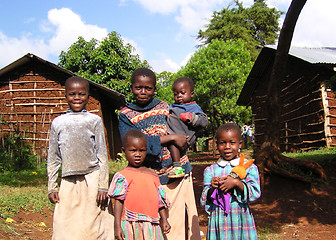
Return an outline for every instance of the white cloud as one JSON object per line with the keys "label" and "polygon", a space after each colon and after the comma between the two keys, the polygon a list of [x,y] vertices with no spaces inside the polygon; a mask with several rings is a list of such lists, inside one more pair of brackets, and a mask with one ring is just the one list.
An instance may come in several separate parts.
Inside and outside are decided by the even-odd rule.
{"label": "white cloud", "polygon": [[28,53],[38,54],[40,57],[45,58],[48,56],[48,51],[49,47],[44,41],[43,39],[32,39],[24,35],[20,38],[11,38],[0,32],[0,51],[3,57],[0,58],[0,68],[7,65]]}
{"label": "white cloud", "polygon": [[105,28],[101,28],[95,25],[87,24],[76,14],[71,10],[67,8],[63,8],[59,9],[53,9],[48,12],[48,19],[52,25],[56,28],[55,34],[50,40],[50,46],[54,53],[58,53],[62,50],[65,50],[73,43],[78,40],[78,36],[82,36],[86,41],[88,41],[93,38],[100,40],[107,36],[108,32]]}
{"label": "white cloud", "polygon": [[[336,46],[336,32],[331,30],[331,27],[336,25],[336,15],[334,14],[334,10],[336,7],[336,0],[321,0],[319,1],[307,1],[303,8],[301,12],[295,28],[292,43],[293,46],[309,47]],[[291,0],[269,0],[268,3],[271,7],[277,6],[282,10],[287,12],[289,7],[291,3]],[[285,16],[284,14],[280,22],[281,27]]]}
{"label": "white cloud", "polygon": [[191,57],[194,53],[189,53],[181,63],[181,66],[185,66]]}
{"label": "white cloud", "polygon": [[133,40],[129,39],[125,37],[121,36],[124,41],[124,43],[128,43],[132,45],[133,49],[132,50],[132,54],[136,54],[139,55],[142,60],[144,60],[145,56],[143,48],[138,45],[138,43]]}
{"label": "white cloud", "polygon": [[[132,1],[137,2],[142,5],[148,10],[153,13],[168,14],[173,12],[177,10],[178,7],[185,2],[189,2],[188,0],[184,1],[178,0],[134,0]],[[121,2],[126,2],[126,0],[122,0]]]}
{"label": "white cloud", "polygon": [[[159,0],[133,0],[135,2],[139,3],[146,9],[153,13],[165,14],[169,14],[173,15],[175,19],[180,25],[183,30],[187,32],[196,31],[204,26],[208,21],[211,15],[214,10],[220,10],[230,2],[230,0],[210,0],[206,1],[202,0]],[[128,1],[132,1],[130,0],[120,0],[121,3],[124,4]]]}
{"label": "white cloud", "polygon": [[328,47],[332,46],[335,47],[336,43],[336,32],[332,30],[336,23],[336,17],[335,13],[336,5],[336,1],[332,0],[322,0],[318,1],[307,1],[299,17],[295,30],[293,38],[293,45],[300,46],[304,46],[311,47],[309,46],[319,47],[324,46]]}
{"label": "white cloud", "polygon": [[193,32],[197,31],[202,28],[208,23],[213,11],[209,9],[196,9],[192,7],[188,6],[182,6],[179,11],[179,15],[175,16],[175,20],[180,24],[182,29],[185,31],[189,32]]}
{"label": "white cloud", "polygon": [[180,69],[180,65],[174,62],[173,60],[167,58],[165,59],[153,59],[149,60],[149,63],[153,68],[156,73],[160,73],[163,71],[176,72]]}
{"label": "white cloud", "polygon": [[183,66],[185,66],[187,62],[188,62],[190,58],[194,53],[191,53],[189,54],[179,63],[174,62],[173,60],[168,57],[163,57],[166,56],[164,53],[159,53],[159,59],[153,59],[149,60],[149,63],[153,68],[155,72],[159,73],[163,71],[167,71],[175,73],[176,72]]}
{"label": "white cloud", "polygon": [[61,9],[53,9],[48,12],[48,20],[44,20],[40,27],[41,32],[44,34],[42,38],[40,34],[23,33],[21,37],[17,38],[11,38],[0,32],[0,51],[5,58],[0,58],[0,67],[7,65],[29,52],[45,59],[56,63],[58,56],[62,50],[66,51],[68,47],[78,39],[78,36],[82,36],[87,41],[93,38],[101,40],[108,35],[106,28],[101,28],[95,25],[87,24],[76,14],[66,7]]}

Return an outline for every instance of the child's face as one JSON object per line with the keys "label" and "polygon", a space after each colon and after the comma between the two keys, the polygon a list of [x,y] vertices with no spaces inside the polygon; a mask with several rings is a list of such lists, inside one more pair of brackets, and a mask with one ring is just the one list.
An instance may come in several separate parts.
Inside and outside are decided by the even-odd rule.
{"label": "child's face", "polygon": [[238,132],[235,130],[231,130],[225,131],[226,130],[222,131],[218,134],[217,144],[219,152],[222,158],[229,161],[237,157],[238,152],[241,147],[242,143],[241,139]]}
{"label": "child's face", "polygon": [[153,81],[154,80],[147,76],[137,76],[134,82],[131,87],[131,90],[133,94],[137,104],[140,106],[145,106],[149,103],[150,103],[153,98],[155,90],[155,86],[153,82]]}
{"label": "child's face", "polygon": [[66,99],[70,108],[75,112],[79,112],[84,109],[86,105],[88,102],[89,97],[87,85],[85,82],[79,81],[75,81],[69,83],[66,89]]}
{"label": "child's face", "polygon": [[188,83],[188,82],[183,81],[181,82],[175,83],[173,86],[173,90],[175,103],[180,104],[189,103],[194,95],[194,94],[193,90],[192,92],[190,86]]}
{"label": "child's face", "polygon": [[130,136],[129,138],[128,136],[128,141],[127,146],[122,148],[122,150],[126,157],[129,163],[129,166],[136,167],[140,167],[144,161],[146,156],[147,149],[146,144],[146,139],[144,138],[138,138]]}

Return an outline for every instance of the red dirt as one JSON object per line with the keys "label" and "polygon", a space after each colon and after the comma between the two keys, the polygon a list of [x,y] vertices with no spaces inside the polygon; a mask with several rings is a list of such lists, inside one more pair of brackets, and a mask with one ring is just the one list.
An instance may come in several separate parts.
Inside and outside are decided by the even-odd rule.
{"label": "red dirt", "polygon": [[[262,191],[262,197],[254,203],[250,204],[256,223],[258,229],[268,229],[270,233],[275,233],[274,237],[269,239],[310,239],[325,240],[336,239],[336,210],[332,207],[336,207],[336,177],[331,168],[327,168],[326,172],[329,178],[328,185],[315,186],[272,175],[266,177],[265,185]],[[52,211],[45,211],[44,214],[24,212],[21,212],[14,217],[14,222],[1,227],[3,219],[0,220],[0,239],[7,240],[30,239],[39,240],[50,239],[52,228]],[[193,165],[193,172],[196,200],[198,205],[202,189],[203,171],[207,165]],[[206,232],[207,216],[203,209],[198,208],[201,228],[205,235]],[[211,160],[212,156],[209,153],[196,156],[192,156],[191,161]],[[5,226],[8,226],[18,234],[13,233]],[[45,223],[46,227],[40,225],[41,221]],[[6,227],[7,232],[3,231]]]}

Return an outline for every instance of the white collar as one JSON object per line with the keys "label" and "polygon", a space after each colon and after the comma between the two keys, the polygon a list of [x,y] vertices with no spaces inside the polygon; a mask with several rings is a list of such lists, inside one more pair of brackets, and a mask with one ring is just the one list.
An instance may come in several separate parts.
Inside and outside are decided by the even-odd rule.
{"label": "white collar", "polygon": [[220,157],[217,162],[217,164],[221,167],[226,167],[228,165],[232,165],[230,166],[234,167],[239,165],[240,158],[238,157],[229,161],[226,160],[221,157]]}

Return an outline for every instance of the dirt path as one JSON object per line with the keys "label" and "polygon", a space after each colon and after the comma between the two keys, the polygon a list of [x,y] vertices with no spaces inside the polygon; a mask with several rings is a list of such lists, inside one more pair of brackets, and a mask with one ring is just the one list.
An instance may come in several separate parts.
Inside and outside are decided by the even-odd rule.
{"label": "dirt path", "polygon": [[[267,176],[265,185],[262,191],[262,197],[254,203],[250,204],[258,229],[265,229],[276,234],[273,239],[306,239],[329,240],[336,239],[336,176],[333,172],[334,168],[328,168],[326,171],[329,178],[329,185],[311,187],[310,185],[288,179],[281,178],[277,176]],[[44,214],[21,212],[14,217],[14,222],[10,224],[5,224],[3,219],[0,219],[0,240],[19,240],[26,239],[39,240],[50,239],[52,227],[52,211],[45,211]],[[196,199],[196,203],[199,204],[200,195],[202,190],[203,172],[207,164],[193,165],[194,184]],[[198,207],[201,230],[206,234],[207,219],[207,215],[204,210]],[[191,157],[191,160],[203,161],[212,159],[210,153]],[[7,228],[8,225],[13,231]]]}
{"label": "dirt path", "polygon": [[[273,175],[266,177],[265,185],[262,191],[262,197],[255,202],[250,204],[256,223],[257,228],[267,229],[271,232],[277,233],[274,239],[318,239],[329,240],[336,239],[336,176],[333,172],[333,169],[328,168],[326,172],[329,178],[329,184],[322,186],[312,186],[308,184],[287,179]],[[197,204],[202,190],[202,181],[204,168],[209,165],[193,165],[194,185]],[[201,230],[206,231],[207,219],[207,215],[203,209],[199,208]],[[202,159],[211,158],[211,155],[191,158],[192,159]]]}

